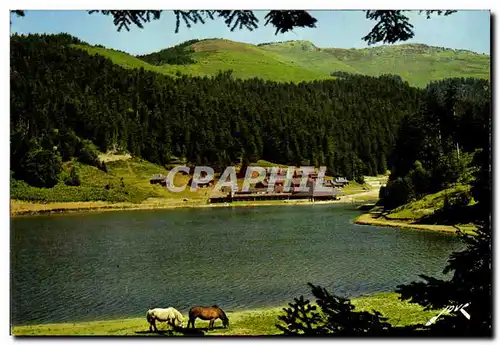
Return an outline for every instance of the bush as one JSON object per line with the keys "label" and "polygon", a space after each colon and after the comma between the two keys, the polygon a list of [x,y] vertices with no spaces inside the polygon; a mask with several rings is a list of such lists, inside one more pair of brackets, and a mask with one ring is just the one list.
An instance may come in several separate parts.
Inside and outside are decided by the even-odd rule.
{"label": "bush", "polygon": [[70,171],[69,174],[66,174],[63,179],[65,185],[70,186],[80,186],[81,184],[81,182],[76,170],[76,167],[72,166]]}
{"label": "bush", "polygon": [[414,164],[413,170],[410,171],[409,175],[413,185],[416,196],[418,198],[429,192],[430,182],[430,175],[423,167],[421,162],[417,160]]}
{"label": "bush", "polygon": [[452,152],[448,154],[441,156],[433,167],[432,170],[431,184],[432,192],[435,192],[447,188],[454,183],[458,182],[458,181],[462,175],[465,175],[468,162],[468,155],[463,159],[457,158],[456,153]]}
{"label": "bush", "polygon": [[21,161],[20,168],[16,175],[32,186],[50,188],[57,184],[59,180],[59,175],[62,168],[62,161],[60,156],[57,151],[43,149],[40,147],[36,147],[25,155]]}
{"label": "bush", "polygon": [[64,131],[59,134],[59,145],[58,145],[63,161],[67,161],[76,155],[77,150],[80,144],[81,140],[78,136],[76,136],[74,132],[70,131]]}
{"label": "bush", "polygon": [[407,203],[412,200],[413,200],[415,196],[411,179],[407,177],[403,178],[398,178],[393,181],[389,181],[388,184],[384,190],[385,196],[383,200],[383,204],[384,208],[388,209],[392,209]]}
{"label": "bush", "polygon": [[98,161],[96,167],[102,171],[106,173],[108,172],[105,162]]}
{"label": "bush", "polygon": [[360,175],[362,176],[357,176],[355,180],[355,182],[356,182],[362,185],[365,184],[364,176]]}
{"label": "bush", "polygon": [[[326,289],[309,284],[316,299],[317,306],[311,305],[308,300],[304,300],[303,296],[294,299],[294,303],[289,303],[289,308],[284,308],[285,314],[277,318],[285,324],[277,324],[276,327],[282,331],[285,335],[304,335],[309,336],[313,335],[317,336],[326,335],[351,336],[362,336],[387,335],[393,328],[379,312],[375,311],[372,313],[366,311],[356,312],[349,299],[339,297],[331,294]],[[317,312],[318,306],[321,312]]]}
{"label": "bush", "polygon": [[96,147],[91,141],[87,140],[82,140],[79,145],[79,147],[77,155],[78,160],[83,163],[97,167],[99,163],[98,156],[98,152]]}
{"label": "bush", "polygon": [[379,191],[379,199],[382,200],[386,197],[388,193],[387,186],[381,186],[380,190]]}

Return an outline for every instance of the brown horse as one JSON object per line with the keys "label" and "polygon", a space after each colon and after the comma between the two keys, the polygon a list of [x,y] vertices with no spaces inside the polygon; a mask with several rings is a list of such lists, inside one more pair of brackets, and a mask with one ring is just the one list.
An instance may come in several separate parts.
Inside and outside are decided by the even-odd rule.
{"label": "brown horse", "polygon": [[193,329],[195,326],[195,319],[199,318],[203,320],[210,320],[209,329],[213,329],[214,323],[216,319],[221,318],[224,328],[229,327],[229,320],[224,312],[221,308],[216,305],[209,307],[197,306],[190,309],[189,314],[189,319],[187,327],[191,324]]}

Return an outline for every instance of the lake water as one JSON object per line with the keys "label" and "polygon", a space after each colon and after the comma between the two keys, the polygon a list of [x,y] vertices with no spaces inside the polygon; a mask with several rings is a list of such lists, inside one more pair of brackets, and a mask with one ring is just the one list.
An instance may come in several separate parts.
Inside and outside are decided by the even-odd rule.
{"label": "lake water", "polygon": [[418,279],[418,273],[440,276],[450,253],[465,246],[452,234],[355,225],[350,221],[359,214],[352,205],[329,205],[240,207],[91,213],[13,218],[11,222],[11,321],[13,325],[38,323],[108,319],[127,317],[143,317],[148,308],[173,306],[185,314],[192,305],[219,305],[227,311],[284,305],[300,295],[311,296],[307,282],[322,285],[337,295],[352,296],[383,291],[394,291],[397,285]]}

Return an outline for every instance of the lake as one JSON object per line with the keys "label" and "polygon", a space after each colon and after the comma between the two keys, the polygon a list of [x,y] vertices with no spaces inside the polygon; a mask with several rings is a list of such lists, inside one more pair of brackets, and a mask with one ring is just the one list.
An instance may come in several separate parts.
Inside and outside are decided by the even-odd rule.
{"label": "lake", "polygon": [[394,291],[397,285],[418,279],[418,273],[441,277],[449,254],[465,247],[454,234],[375,227],[351,224],[351,220],[361,213],[350,204],[325,205],[276,206],[132,211],[21,217],[11,219],[11,321],[12,325],[136,317],[143,317],[149,308],[173,306],[185,314],[192,305],[219,305],[227,311],[284,305],[302,294],[311,297],[307,282],[321,285],[338,295],[353,297],[374,292]]}

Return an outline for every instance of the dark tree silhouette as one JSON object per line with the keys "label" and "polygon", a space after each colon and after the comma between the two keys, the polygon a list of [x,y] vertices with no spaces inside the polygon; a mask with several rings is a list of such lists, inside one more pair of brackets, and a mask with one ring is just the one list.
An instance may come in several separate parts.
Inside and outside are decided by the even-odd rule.
{"label": "dark tree silhouette", "polygon": [[398,286],[398,290],[401,294],[401,299],[420,304],[428,309],[444,308],[445,306],[471,304],[465,309],[470,315],[470,320],[466,319],[458,310],[453,313],[438,320],[431,330],[436,334],[444,334],[482,336],[492,336],[492,278],[491,215],[491,158],[490,154],[491,138],[491,114],[488,107],[484,109],[486,117],[484,122],[483,131],[479,136],[482,144],[482,149],[475,154],[474,161],[479,167],[471,192],[477,202],[476,218],[472,221],[480,226],[475,236],[464,234],[459,235],[467,245],[464,251],[456,252],[451,255],[443,273],[454,272],[451,280],[442,280],[423,275],[424,282],[412,282],[411,284]]}
{"label": "dark tree silhouette", "polygon": [[400,299],[419,304],[428,309],[440,309],[449,306],[462,306],[468,304],[466,311],[470,316],[470,321],[456,309],[449,315],[443,316],[430,326],[430,332],[440,335],[447,335],[492,336],[492,303],[491,234],[488,227],[482,226],[477,232],[477,236],[465,235],[460,235],[467,244],[465,251],[453,253],[449,259],[449,263],[444,270],[444,274],[453,271],[453,277],[449,280],[442,280],[424,275],[420,276],[425,282],[413,282],[407,285],[400,285],[397,290],[401,295]]}
{"label": "dark tree silhouette", "polygon": [[[408,17],[403,14],[404,10],[366,10],[366,17],[371,20],[375,20],[378,22],[367,35],[361,38],[370,44],[380,43],[394,43],[410,39],[414,36],[413,29]],[[253,11],[243,10],[173,10],[176,17],[176,24],[175,33],[179,32],[181,19],[188,28],[198,23],[204,24],[207,20],[222,19],[231,31],[244,28],[251,31],[259,27],[258,20]],[[265,25],[271,24],[276,30],[275,34],[288,32],[297,27],[304,27],[315,28],[317,20],[308,11],[298,10],[272,10],[267,13]],[[147,23],[161,18],[162,10],[90,10],[89,13],[99,13],[113,17],[113,22],[120,32],[124,28],[128,31],[132,25],[142,28]],[[434,14],[447,16],[457,11],[450,10],[420,10],[419,14],[425,13],[428,19]],[[16,9],[15,13],[20,16],[24,16],[24,11]]]}
{"label": "dark tree silhouette", "polygon": [[[377,21],[377,24],[372,29],[370,33],[362,39],[370,44],[373,44],[381,42],[391,44],[400,41],[405,41],[414,37],[413,25],[411,25],[408,17],[404,15],[402,10],[368,10],[366,13],[366,18]],[[428,10],[426,11],[419,11],[419,13],[425,12],[428,20],[432,14],[434,14],[447,16],[455,12],[450,10],[445,11],[437,10]]]}
{"label": "dark tree silhouette", "polygon": [[11,12],[17,15],[18,16],[23,17],[25,16],[24,11],[25,10],[12,10]]}
{"label": "dark tree silhouette", "polygon": [[275,34],[281,33],[285,33],[292,30],[296,27],[308,27],[312,28],[316,27],[315,23],[318,21],[310,15],[307,11],[274,11],[270,11],[265,17],[266,21],[265,25],[271,23],[276,29]]}
{"label": "dark tree silhouette", "polygon": [[302,296],[295,298],[293,303],[289,303],[289,308],[283,308],[285,314],[278,317],[281,323],[275,324],[277,328],[282,331],[284,335],[329,336],[350,336],[348,337],[403,335],[403,332],[409,332],[415,327],[393,327],[380,312],[373,310],[373,312],[363,311],[356,311],[349,299],[333,295],[324,288],[309,283],[312,293],[316,299],[316,305],[311,305],[309,300],[307,300]]}

